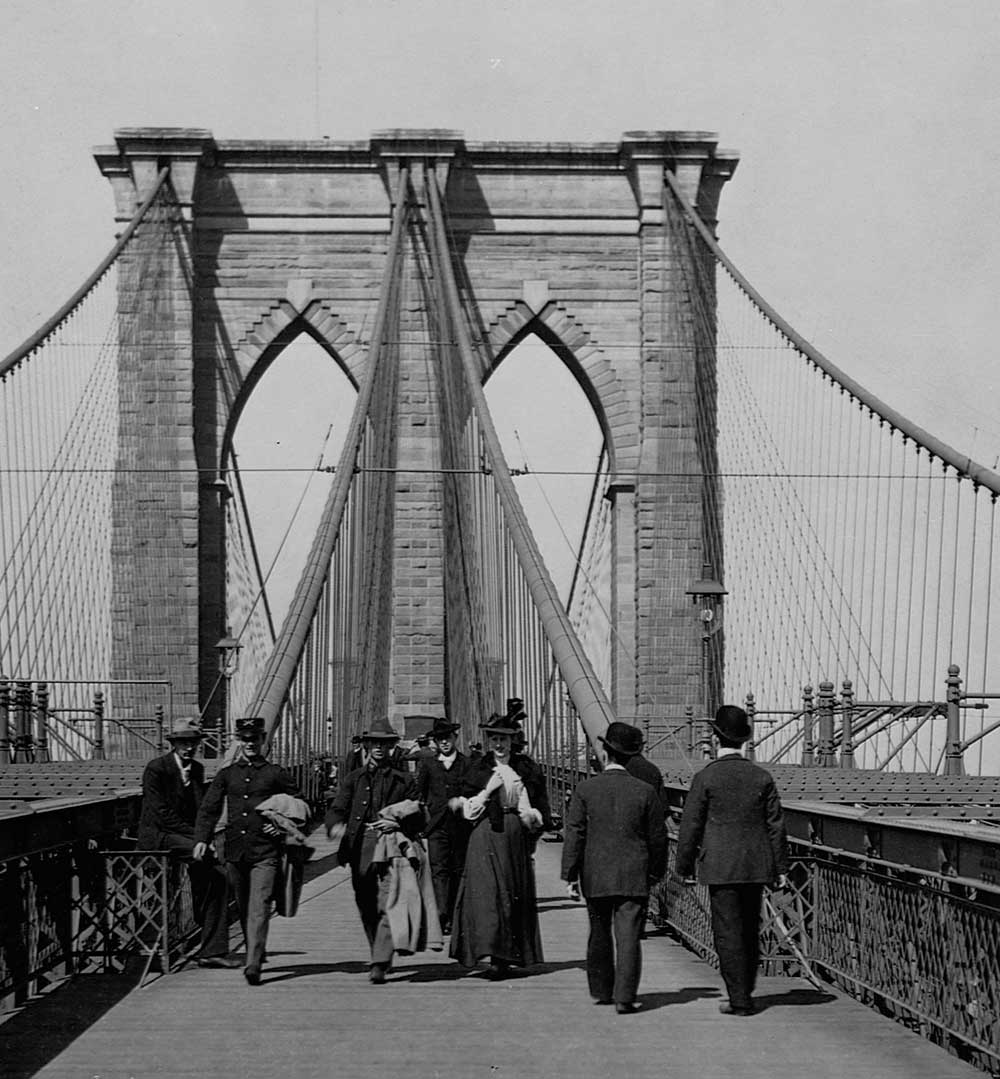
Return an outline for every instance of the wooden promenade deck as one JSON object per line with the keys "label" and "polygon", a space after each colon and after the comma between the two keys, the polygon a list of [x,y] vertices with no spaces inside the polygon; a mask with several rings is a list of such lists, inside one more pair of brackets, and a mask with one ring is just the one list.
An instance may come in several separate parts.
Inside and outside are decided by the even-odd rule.
{"label": "wooden promenade deck", "polygon": [[[517,978],[495,984],[433,952],[401,959],[385,986],[370,986],[366,977],[364,941],[346,870],[332,867],[306,883],[299,916],[272,922],[270,956],[260,988],[248,988],[239,972],[189,968],[127,992],[121,977],[83,976],[0,1024],[0,1074],[7,1079],[140,1079],[205,1076],[289,1079],[406,1076],[410,1079],[530,1079],[534,1077],[742,1079],[819,1079],[862,1076],[866,1079],[966,1079],[983,1074],[912,1033],[847,998],[816,991],[806,982],[781,978],[763,979],[757,990],[762,1011],[751,1019],[720,1016],[720,981],[717,972],[668,937],[656,933],[645,942],[640,1013],[624,1017],[589,1001],[583,967],[586,923],[584,908],[567,900],[558,878],[559,844],[541,844],[536,861],[545,965]],[[321,839],[317,858],[330,854]]]}

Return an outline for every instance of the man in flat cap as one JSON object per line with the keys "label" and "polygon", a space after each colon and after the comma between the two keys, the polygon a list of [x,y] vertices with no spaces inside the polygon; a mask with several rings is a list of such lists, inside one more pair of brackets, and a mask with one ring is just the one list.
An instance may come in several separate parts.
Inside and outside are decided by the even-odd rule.
{"label": "man in flat cap", "polygon": [[469,759],[457,749],[456,735],[461,726],[442,717],[434,720],[430,735],[436,746],[435,757],[421,761],[415,779],[416,797],[427,806],[428,822],[425,828],[433,885],[443,933],[447,935],[451,930],[453,907],[464,867],[469,835],[469,823],[449,808],[450,799],[463,795],[463,781],[470,764]]}
{"label": "man in flat cap", "polygon": [[203,765],[195,756],[204,735],[197,719],[183,718],[174,721],[167,736],[171,750],[147,763],[142,776],[143,795],[136,850],[169,851],[187,863],[195,915],[200,927],[200,944],[196,962],[203,967],[239,967],[239,960],[229,956],[228,887],[225,871],[213,857],[193,861],[195,822],[206,788]]}
{"label": "man in flat cap", "polygon": [[237,900],[247,950],[244,976],[250,986],[260,985],[262,963],[265,955],[271,900],[279,867],[282,831],[256,810],[270,795],[285,794],[301,799],[302,795],[294,778],[286,769],[268,761],[264,753],[266,736],[264,720],[258,716],[236,720],[235,731],[238,750],[231,763],[219,770],[205,795],[198,814],[195,830],[194,859],[205,857],[224,805],[227,815],[224,843],[224,854],[230,887]]}
{"label": "man in flat cap", "polygon": [[[380,815],[384,808],[415,798],[414,780],[409,772],[393,766],[393,752],[401,738],[386,719],[377,719],[363,735],[366,763],[344,777],[325,819],[328,838],[336,840],[339,836],[338,859],[340,865],[349,865],[356,903],[370,949],[369,980],[374,984],[384,984],[394,955],[393,937],[385,911],[389,881],[383,864],[372,860],[380,834],[399,830],[399,824]],[[416,827],[418,831],[424,824],[422,816]]]}
{"label": "man in flat cap", "polygon": [[629,774],[626,765],[636,746],[636,728],[615,720],[602,738],[603,771],[581,782],[572,795],[566,816],[561,876],[568,884],[569,897],[579,900],[581,887],[587,906],[589,929],[586,960],[588,988],[596,1005],[614,1004],[618,1014],[631,1014],[638,1010],[636,999],[641,971],[641,941],[651,883],[663,876],[666,867],[667,831],[661,806],[652,785]]}
{"label": "man in flat cap", "polygon": [[788,864],[787,841],[780,800],[771,774],[744,757],[741,749],[753,733],[745,710],[726,704],[719,709],[712,724],[720,755],[695,774],[686,798],[679,829],[674,871],[688,883],[693,883],[696,865],[700,882],[708,886],[714,942],[729,1000],[719,1008],[726,1015],[745,1016],[754,1014],[753,995],[759,962],[760,913],[764,886],[785,887]]}

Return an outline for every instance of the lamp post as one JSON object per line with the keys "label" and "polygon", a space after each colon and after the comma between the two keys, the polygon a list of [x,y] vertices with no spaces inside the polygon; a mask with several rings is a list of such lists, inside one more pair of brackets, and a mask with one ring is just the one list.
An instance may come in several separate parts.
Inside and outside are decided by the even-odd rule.
{"label": "lamp post", "polygon": [[712,565],[706,561],[703,565],[701,577],[684,593],[693,597],[693,603],[698,609],[698,616],[702,626],[701,639],[701,678],[702,702],[706,723],[713,717],[716,709],[713,690],[714,684],[710,652],[711,639],[722,629],[720,617],[722,597],[728,594],[722,584],[715,579]]}
{"label": "lamp post", "polygon": [[224,698],[219,733],[219,751],[220,757],[225,750],[230,728],[230,695],[231,681],[238,668],[241,645],[237,639],[233,637],[227,627],[226,635],[217,642],[216,647],[219,659],[219,671],[224,683]]}

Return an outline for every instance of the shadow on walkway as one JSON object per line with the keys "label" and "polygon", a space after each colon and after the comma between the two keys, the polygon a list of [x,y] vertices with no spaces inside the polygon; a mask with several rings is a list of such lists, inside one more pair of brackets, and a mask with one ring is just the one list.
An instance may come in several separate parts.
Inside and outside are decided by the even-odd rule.
{"label": "shadow on walkway", "polygon": [[0,1024],[0,1073],[6,1079],[28,1079],[55,1058],[136,988],[141,976],[141,964],[133,964],[134,969],[118,974],[82,974],[68,980]]}

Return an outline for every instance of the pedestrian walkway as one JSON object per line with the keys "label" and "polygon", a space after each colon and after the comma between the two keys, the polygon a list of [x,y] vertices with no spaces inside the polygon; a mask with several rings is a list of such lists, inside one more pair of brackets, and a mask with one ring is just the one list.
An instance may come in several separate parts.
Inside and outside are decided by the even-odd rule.
{"label": "pedestrian walkway", "polygon": [[[590,1003],[583,964],[586,929],[585,908],[568,900],[558,876],[560,844],[542,843],[535,858],[546,964],[529,973],[495,984],[433,952],[400,959],[383,987],[367,982],[364,939],[346,870],[331,867],[307,882],[298,916],[272,922],[269,959],[260,988],[248,988],[239,971],[188,968],[123,995],[98,975],[80,978],[0,1026],[0,1073],[7,1079],[177,1079],[209,1075],[255,1079],[329,1079],[333,1076],[424,1079],[532,1079],[536,1077],[696,1079],[819,1079],[862,1076],[866,1079],[967,1079],[984,1074],[850,999],[818,991],[800,979],[766,978],[757,987],[762,1011],[749,1019],[719,1015],[720,981],[717,972],[667,936],[656,933],[645,942],[639,1014],[621,1016]],[[320,838],[317,869],[331,864],[329,846]]]}

